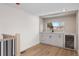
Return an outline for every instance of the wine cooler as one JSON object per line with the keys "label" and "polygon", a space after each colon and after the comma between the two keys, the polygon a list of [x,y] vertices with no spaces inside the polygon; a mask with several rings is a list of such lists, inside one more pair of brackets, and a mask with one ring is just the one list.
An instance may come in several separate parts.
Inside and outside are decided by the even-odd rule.
{"label": "wine cooler", "polygon": [[65,48],[75,49],[74,48],[74,35],[65,35]]}

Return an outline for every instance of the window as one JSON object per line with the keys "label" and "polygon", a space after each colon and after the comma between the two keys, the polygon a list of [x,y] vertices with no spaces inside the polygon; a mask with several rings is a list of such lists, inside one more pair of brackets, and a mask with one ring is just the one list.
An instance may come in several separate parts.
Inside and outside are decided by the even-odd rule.
{"label": "window", "polygon": [[52,22],[47,24],[48,28],[50,28],[50,31],[55,32],[64,32],[64,22]]}

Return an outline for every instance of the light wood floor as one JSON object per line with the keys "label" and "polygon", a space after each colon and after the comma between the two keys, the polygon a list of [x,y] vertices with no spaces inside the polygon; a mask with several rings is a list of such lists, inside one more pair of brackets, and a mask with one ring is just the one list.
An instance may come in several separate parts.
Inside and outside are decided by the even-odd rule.
{"label": "light wood floor", "polygon": [[21,56],[77,56],[77,52],[73,50],[70,50],[56,47],[48,45],[43,44],[39,44],[35,46],[31,48],[30,48],[25,51],[21,53]]}

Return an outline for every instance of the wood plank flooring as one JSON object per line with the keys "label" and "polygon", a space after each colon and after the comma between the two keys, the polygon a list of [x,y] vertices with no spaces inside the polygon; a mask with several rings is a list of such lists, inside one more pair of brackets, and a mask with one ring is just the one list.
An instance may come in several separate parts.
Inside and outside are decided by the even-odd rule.
{"label": "wood plank flooring", "polygon": [[48,45],[43,44],[39,44],[35,46],[30,48],[25,51],[21,53],[21,56],[77,56],[77,52],[73,50],[70,50],[56,47]]}

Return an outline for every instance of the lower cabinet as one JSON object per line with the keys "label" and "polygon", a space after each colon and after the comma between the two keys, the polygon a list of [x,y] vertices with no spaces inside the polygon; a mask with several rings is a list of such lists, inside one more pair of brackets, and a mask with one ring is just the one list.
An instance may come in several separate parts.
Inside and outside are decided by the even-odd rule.
{"label": "lower cabinet", "polygon": [[64,46],[63,42],[64,43],[63,41],[64,39],[64,34],[62,33],[41,33],[40,35],[40,39],[41,43],[47,44],[59,47],[63,47]]}

